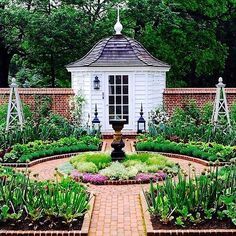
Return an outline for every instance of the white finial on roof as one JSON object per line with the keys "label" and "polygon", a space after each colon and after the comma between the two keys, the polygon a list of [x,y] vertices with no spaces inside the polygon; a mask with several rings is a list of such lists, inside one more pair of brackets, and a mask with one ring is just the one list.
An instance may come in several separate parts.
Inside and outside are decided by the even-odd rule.
{"label": "white finial on roof", "polygon": [[116,31],[116,35],[121,35],[121,32],[123,28],[122,24],[120,22],[120,17],[119,12],[120,8],[119,10],[119,4],[117,8],[118,12],[117,17],[117,22],[114,27],[115,31]]}

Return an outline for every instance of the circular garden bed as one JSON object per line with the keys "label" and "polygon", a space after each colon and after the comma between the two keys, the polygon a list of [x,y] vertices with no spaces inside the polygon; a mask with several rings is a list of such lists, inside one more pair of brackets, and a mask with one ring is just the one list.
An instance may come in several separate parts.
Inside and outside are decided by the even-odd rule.
{"label": "circular garden bed", "polygon": [[126,155],[125,159],[121,162],[112,162],[110,155],[101,153],[83,153],[73,157],[67,162],[61,165],[56,169],[58,174],[61,176],[68,176],[76,181],[80,182],[96,184],[114,184],[128,184],[149,183],[151,179],[153,182],[162,181],[168,176],[174,176],[178,173],[179,165],[171,161],[166,157],[162,155],[158,154],[147,153],[133,154]]}

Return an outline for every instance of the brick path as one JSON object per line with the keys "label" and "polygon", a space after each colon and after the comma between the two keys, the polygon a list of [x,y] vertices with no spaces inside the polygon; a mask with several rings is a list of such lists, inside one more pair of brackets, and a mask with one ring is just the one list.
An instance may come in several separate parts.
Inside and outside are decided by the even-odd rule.
{"label": "brick path", "polygon": [[[142,214],[139,197],[139,194],[142,190],[142,188],[148,188],[148,185],[133,185],[113,186],[109,185],[105,186],[99,186],[89,185],[89,189],[96,194],[96,198],[92,218],[89,235],[94,236],[113,236],[111,235],[123,236],[127,235],[128,236],[140,236],[145,235],[145,229],[143,221]],[[32,174],[39,173],[38,180],[43,180],[50,179],[54,178],[55,168],[61,164],[67,162],[68,158],[63,159],[54,160],[38,164],[30,168]],[[180,164],[181,168],[187,171],[189,170],[188,161],[183,160],[175,158],[169,158],[173,161]],[[201,172],[205,169],[205,166],[197,163],[192,163],[192,166],[194,166],[197,174]],[[130,151],[129,147],[128,145],[126,151]]]}
{"label": "brick path", "polygon": [[[143,221],[141,208],[139,196],[140,191],[142,191],[142,186],[140,185],[114,186],[92,186],[91,184],[90,190],[96,193],[96,198],[94,210],[91,223],[89,235],[94,236],[104,236],[108,235],[121,236],[140,236],[145,235],[144,225]],[[148,187],[148,184],[143,187]]]}
{"label": "brick path", "polygon": [[[134,139],[124,139],[125,145],[124,151],[127,153],[128,153],[132,152],[132,147]],[[111,144],[112,143],[112,139],[106,139],[106,143],[107,143],[106,147],[105,152],[110,152],[112,151]]]}

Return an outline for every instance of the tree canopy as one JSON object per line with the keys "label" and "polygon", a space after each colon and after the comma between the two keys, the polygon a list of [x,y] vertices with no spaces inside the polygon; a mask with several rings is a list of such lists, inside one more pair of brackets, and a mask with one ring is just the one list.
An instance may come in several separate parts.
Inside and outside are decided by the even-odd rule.
{"label": "tree canopy", "polygon": [[123,33],[138,40],[146,47],[149,52],[159,59],[164,61],[171,65],[171,69],[167,76],[168,87],[181,87],[188,86],[197,87],[212,86],[216,83],[219,76],[223,77],[228,86],[236,86],[236,0],[138,0],[44,0],[0,0],[0,87],[8,87],[8,75],[15,76],[23,85],[27,80],[32,87],[66,87],[70,85],[70,74],[65,70],[65,65],[80,58],[85,55],[98,40],[113,34],[113,27],[116,21],[116,7],[118,3],[122,5],[121,12],[121,20],[124,27]]}

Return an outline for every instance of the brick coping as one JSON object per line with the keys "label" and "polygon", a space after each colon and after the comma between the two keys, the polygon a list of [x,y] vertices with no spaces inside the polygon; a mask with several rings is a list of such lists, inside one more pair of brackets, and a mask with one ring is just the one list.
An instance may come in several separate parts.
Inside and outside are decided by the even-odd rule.
{"label": "brick coping", "polygon": [[[69,88],[19,88],[19,94],[22,95],[75,95],[73,89]],[[10,88],[0,88],[0,95],[8,95],[10,92]]]}
{"label": "brick coping", "polygon": [[[216,92],[216,88],[168,88],[164,89],[164,95],[171,94],[181,95],[182,94],[214,94],[214,96]],[[230,94],[231,93],[236,93],[236,88],[226,88],[226,93]]]}
{"label": "brick coping", "polygon": [[91,192],[92,198],[91,196],[90,202],[89,209],[85,215],[81,230],[74,230],[70,231],[62,230],[51,230],[43,231],[31,230],[27,231],[21,230],[0,230],[0,235],[3,236],[11,236],[15,235],[26,236],[52,236],[56,235],[65,236],[86,236],[89,234],[89,230],[91,222],[91,220],[94,208],[95,200],[96,195],[95,194]]}
{"label": "brick coping", "polygon": [[[151,182],[149,180],[145,181],[137,180],[108,180],[104,182],[104,185],[126,185],[141,184],[147,184]],[[159,182],[158,180],[157,182]]]}
{"label": "brick coping", "polygon": [[169,235],[175,236],[180,235],[215,235],[228,236],[232,235],[232,236],[236,235],[236,229],[208,229],[200,230],[202,229],[197,230],[193,229],[188,229],[168,230],[155,230],[152,225],[151,220],[151,216],[148,210],[148,206],[146,202],[145,197],[143,192],[141,192],[140,195],[140,199],[142,211],[144,218],[144,222],[146,229],[147,236],[151,236],[158,235],[160,236]]}

